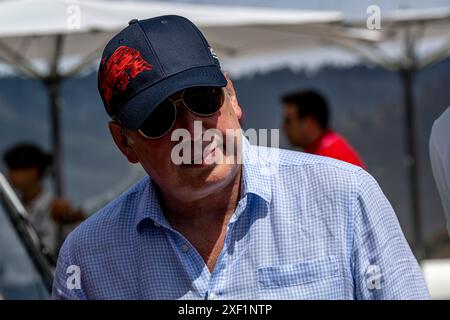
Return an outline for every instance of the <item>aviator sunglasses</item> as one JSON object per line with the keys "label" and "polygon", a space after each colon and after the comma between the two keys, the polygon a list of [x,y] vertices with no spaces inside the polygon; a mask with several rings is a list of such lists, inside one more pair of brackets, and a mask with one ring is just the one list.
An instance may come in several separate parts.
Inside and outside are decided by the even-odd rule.
{"label": "aviator sunglasses", "polygon": [[150,139],[157,139],[162,137],[170,131],[176,122],[177,116],[177,103],[181,101],[188,110],[197,115],[203,117],[211,116],[219,110],[223,104],[224,100],[224,95],[222,87],[194,87],[183,90],[181,94],[181,98],[177,100],[167,99],[158,105],[138,130],[141,135]]}

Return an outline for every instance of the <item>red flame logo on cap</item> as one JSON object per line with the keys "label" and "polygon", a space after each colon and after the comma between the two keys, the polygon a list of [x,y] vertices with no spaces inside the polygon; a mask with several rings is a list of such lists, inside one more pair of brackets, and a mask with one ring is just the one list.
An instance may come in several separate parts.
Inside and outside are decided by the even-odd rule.
{"label": "red flame logo on cap", "polygon": [[154,67],[142,58],[140,52],[132,48],[125,46],[119,46],[114,52],[109,59],[103,58],[101,65],[102,70],[99,77],[99,87],[102,93],[108,113],[110,109],[110,102],[113,96],[126,90],[131,79],[136,77],[137,75],[145,70],[150,70]]}

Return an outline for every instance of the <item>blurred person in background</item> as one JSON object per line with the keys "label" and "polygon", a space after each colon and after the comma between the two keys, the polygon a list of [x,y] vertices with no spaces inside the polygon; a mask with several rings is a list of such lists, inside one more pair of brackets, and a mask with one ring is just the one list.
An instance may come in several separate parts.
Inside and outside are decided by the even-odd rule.
{"label": "blurred person in background", "polygon": [[432,128],[429,145],[430,158],[433,174],[447,219],[447,228],[450,236],[450,106],[434,123]]}
{"label": "blurred person in background", "polygon": [[83,220],[83,214],[78,210],[73,209],[70,204],[66,199],[56,198],[50,191],[46,190],[43,184],[43,180],[52,161],[52,157],[33,144],[22,143],[12,147],[4,153],[4,161],[7,167],[6,176],[12,186],[18,195],[30,216],[30,221],[40,238],[42,242],[48,249],[53,256],[56,256],[59,248],[58,229],[61,226]]}
{"label": "blurred person in background", "polygon": [[284,118],[283,130],[287,136],[290,143],[295,147],[303,148],[304,152],[333,158],[347,162],[361,167],[365,169],[367,168],[360,156],[344,137],[332,130],[329,124],[330,114],[327,102],[321,94],[313,90],[306,90],[284,95],[281,100],[283,104]]}

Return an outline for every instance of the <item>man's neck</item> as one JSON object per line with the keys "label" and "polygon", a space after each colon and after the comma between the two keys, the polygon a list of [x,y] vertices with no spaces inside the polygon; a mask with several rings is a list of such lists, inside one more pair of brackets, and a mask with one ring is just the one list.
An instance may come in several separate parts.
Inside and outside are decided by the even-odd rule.
{"label": "man's neck", "polygon": [[308,144],[305,148],[306,150],[309,149],[316,147],[317,145],[320,141],[323,135],[329,131],[326,129],[318,128],[312,132],[311,133],[308,140],[309,140]]}
{"label": "man's neck", "polygon": [[228,223],[235,210],[240,199],[241,178],[242,172],[242,165],[229,183],[215,192],[199,200],[193,201],[188,200],[184,201],[177,198],[173,199],[164,196],[161,202],[166,217],[172,227],[183,235],[195,247],[197,251],[202,257],[209,271],[212,272],[224,245]]}

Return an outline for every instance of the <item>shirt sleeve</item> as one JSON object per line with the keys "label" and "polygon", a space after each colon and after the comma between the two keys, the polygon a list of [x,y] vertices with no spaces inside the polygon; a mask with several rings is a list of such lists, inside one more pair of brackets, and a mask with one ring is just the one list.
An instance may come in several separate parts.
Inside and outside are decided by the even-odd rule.
{"label": "shirt sleeve", "polygon": [[354,280],[355,298],[360,299],[405,299],[410,300],[429,299],[429,294],[420,268],[403,234],[394,211],[374,178],[363,170],[359,170],[358,189],[354,202],[354,231],[352,265]]}
{"label": "shirt sleeve", "polygon": [[61,248],[58,259],[52,291],[52,300],[83,300],[87,299],[82,288],[82,273],[81,266],[74,262],[70,255],[71,239],[70,234]]}
{"label": "shirt sleeve", "polygon": [[433,174],[447,220],[447,228],[450,236],[450,144],[448,138],[450,135],[450,107],[434,122],[431,132],[429,146],[430,160]]}

